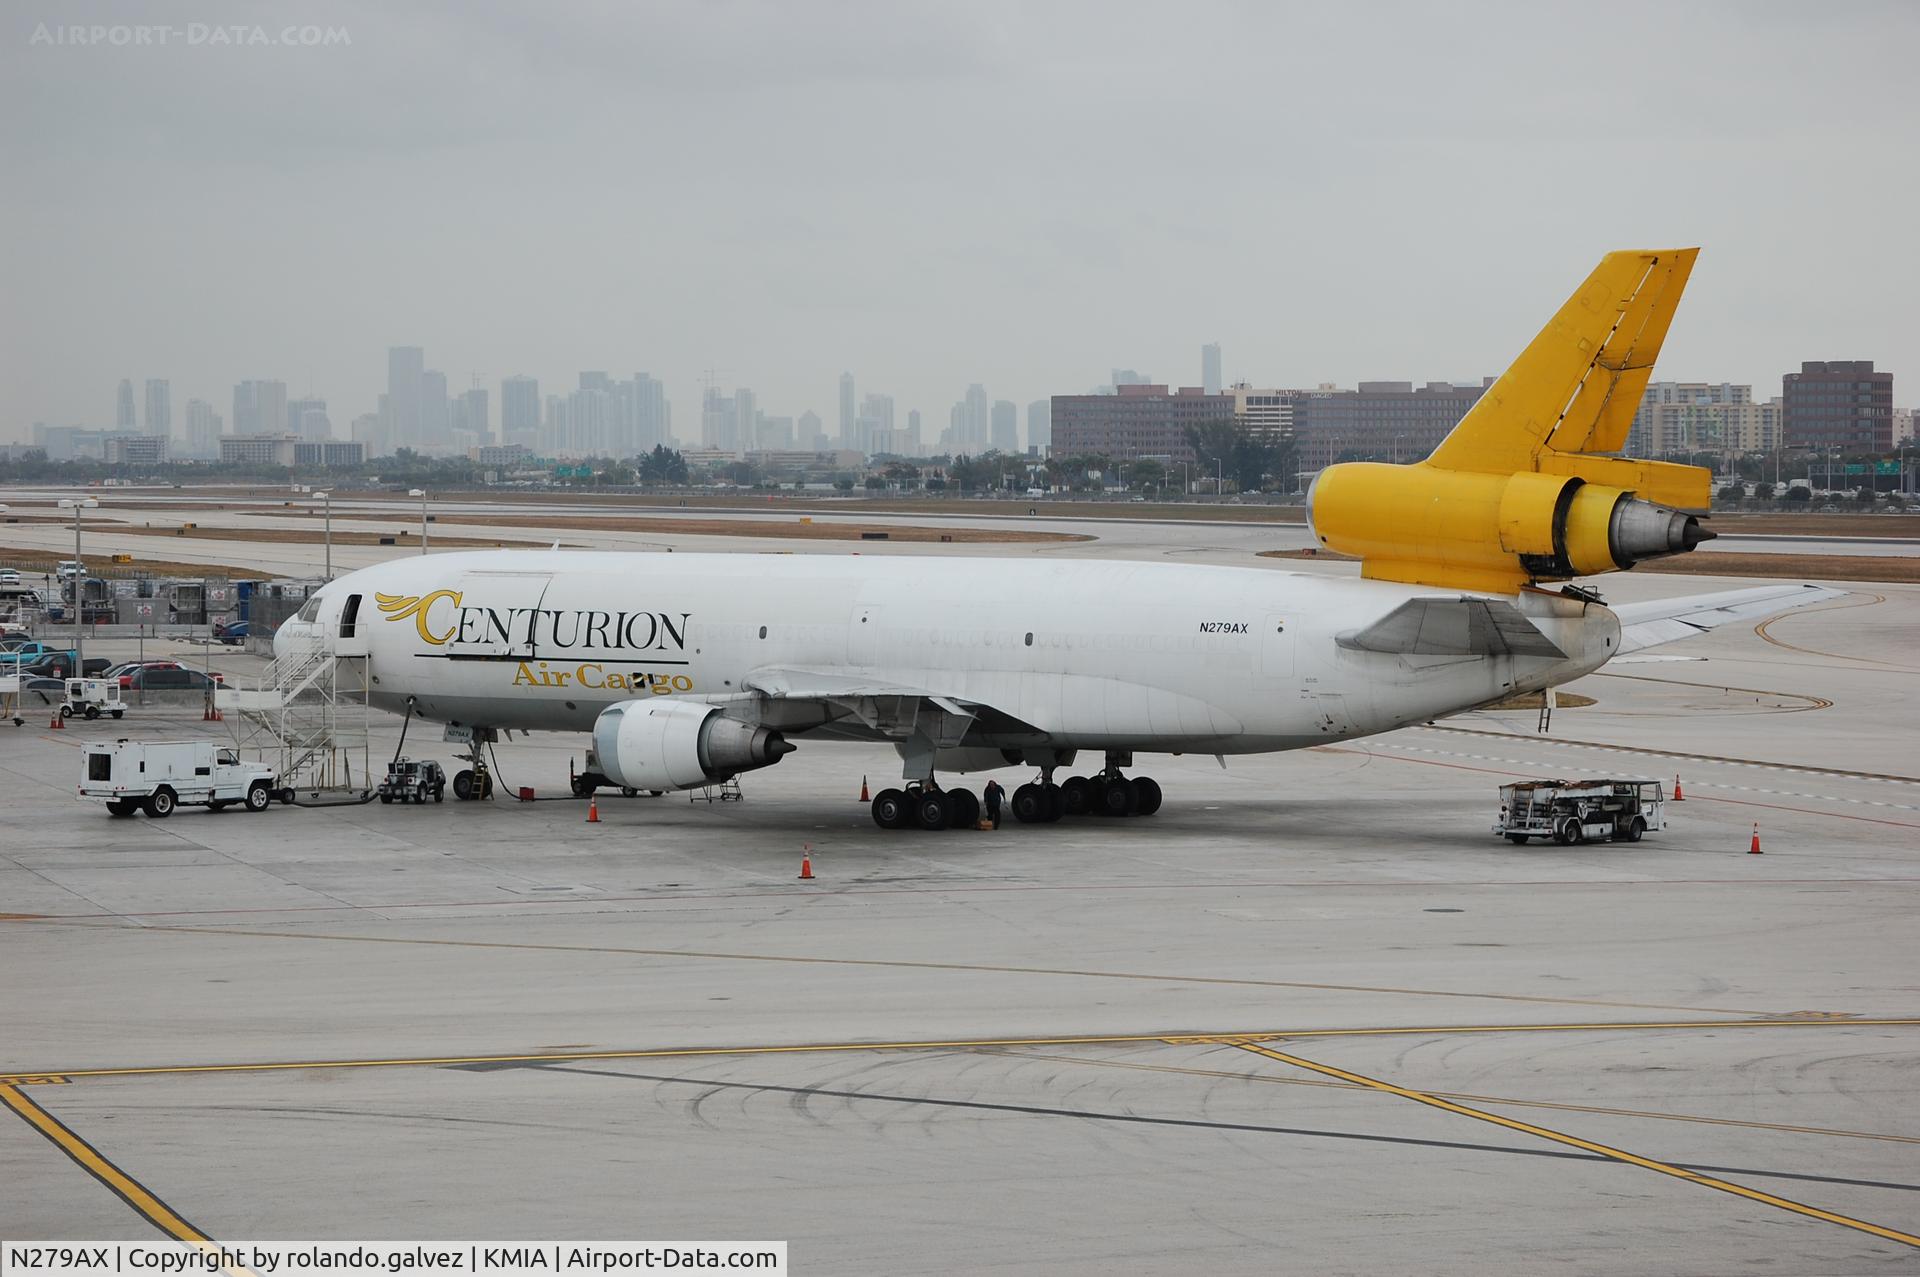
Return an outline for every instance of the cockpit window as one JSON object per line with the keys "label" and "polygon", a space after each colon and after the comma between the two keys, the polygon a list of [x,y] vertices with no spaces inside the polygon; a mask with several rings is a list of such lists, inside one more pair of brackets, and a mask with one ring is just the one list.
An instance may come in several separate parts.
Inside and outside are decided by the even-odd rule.
{"label": "cockpit window", "polygon": [[300,622],[309,623],[316,621],[321,602],[320,596],[316,595],[309,599],[296,615],[295,619]]}

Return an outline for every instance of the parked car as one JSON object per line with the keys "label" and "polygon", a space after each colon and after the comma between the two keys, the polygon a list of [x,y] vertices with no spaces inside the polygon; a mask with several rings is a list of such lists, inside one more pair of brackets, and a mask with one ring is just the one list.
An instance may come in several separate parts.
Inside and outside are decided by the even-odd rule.
{"label": "parked car", "polygon": [[17,569],[0,569],[0,585],[17,585],[21,583],[21,576]]}
{"label": "parked car", "polygon": [[176,665],[171,668],[144,667],[131,673],[125,686],[130,690],[148,691],[153,690],[209,690],[219,685],[219,681],[202,672]]}
{"label": "parked car", "polygon": [[248,621],[241,620],[228,623],[218,623],[213,628],[213,636],[215,640],[230,646],[241,645],[250,635],[250,626]]}
{"label": "parked car", "polygon": [[[24,675],[62,679],[73,677],[73,652],[61,652],[23,667],[20,672]],[[82,677],[95,678],[103,676],[110,663],[104,658],[86,658],[81,671]]]}
{"label": "parked car", "polygon": [[39,640],[27,640],[0,652],[0,667],[0,672],[12,673],[58,656],[72,656],[70,649],[54,646]]}
{"label": "parked car", "polygon": [[[167,670],[188,668],[178,661],[170,659],[141,660],[122,662],[105,670],[99,677],[116,679],[123,690],[131,687],[133,675],[143,669]],[[223,684],[223,675],[216,673],[212,676],[216,684]]]}

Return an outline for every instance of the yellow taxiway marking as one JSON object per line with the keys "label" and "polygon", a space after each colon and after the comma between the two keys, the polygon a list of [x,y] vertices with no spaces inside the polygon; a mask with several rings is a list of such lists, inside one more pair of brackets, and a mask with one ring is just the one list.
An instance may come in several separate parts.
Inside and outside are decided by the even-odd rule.
{"label": "yellow taxiway marking", "polygon": [[38,1070],[0,1077],[0,1085],[16,1085],[27,1079],[77,1079],[313,1070],[523,1064],[609,1060],[819,1054],[876,1051],[967,1050],[998,1047],[1049,1047],[1158,1044],[1198,1045],[1326,1037],[1589,1032],[1795,1028],[1920,1027],[1920,1017],[1903,1018],[1713,1020],[1523,1024],[1332,1027],[1215,1033],[1149,1034],[863,1042],[561,1051],[557,1052],[249,1062]]}
{"label": "yellow taxiway marking", "polygon": [[1561,1144],[1798,1214],[1918,1248],[1920,1236],[1832,1212],[1554,1130],[1463,1105],[1431,1093],[1405,1087],[1265,1047],[1253,1041],[1242,1040],[1228,1043],[1245,1051],[1332,1078]]}
{"label": "yellow taxiway marking", "polygon": [[[1920,1144],[1920,1136],[1774,1123],[1603,1106],[1577,1104],[1433,1090],[1432,1094],[1446,1099],[1498,1105],[1710,1125],[1875,1141]],[[1351,1083],[1330,1080],[1284,1077],[1268,1074],[1065,1055],[1047,1054],[1012,1049],[980,1048],[980,1053],[1011,1059],[1066,1063],[1088,1067],[1145,1071],[1274,1085],[1347,1090],[1365,1090]]]}
{"label": "yellow taxiway marking", "polygon": [[470,940],[425,937],[377,936],[212,927],[154,926],[137,928],[141,935],[149,932],[534,952],[603,954],[674,959],[1011,974],[1244,987],[1294,989],[1577,1006],[1756,1016],[1767,1012],[1741,1008],[1716,1008],[1595,999],[1228,977],[884,959],[836,958],[816,956]]}
{"label": "yellow taxiway marking", "polygon": [[[194,1244],[204,1252],[218,1254],[219,1245],[106,1157],[10,1083],[0,1083],[0,1103],[9,1109],[166,1236]],[[252,1271],[243,1267],[223,1266],[222,1270],[236,1277],[253,1277]]]}

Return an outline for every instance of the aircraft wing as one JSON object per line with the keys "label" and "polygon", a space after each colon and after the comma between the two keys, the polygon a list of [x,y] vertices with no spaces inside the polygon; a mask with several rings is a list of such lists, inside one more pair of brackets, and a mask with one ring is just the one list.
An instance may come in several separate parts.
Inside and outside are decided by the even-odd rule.
{"label": "aircraft wing", "polygon": [[744,689],[781,701],[823,703],[838,706],[876,727],[881,719],[926,723],[942,744],[956,744],[974,722],[998,733],[1040,734],[1038,728],[991,705],[929,687],[877,677],[869,673],[787,667],[761,667],[743,681]]}
{"label": "aircraft wing", "polygon": [[1847,591],[1808,584],[1796,583],[1610,606],[1622,625],[1620,655],[1696,636],[1728,623],[1755,620],[1830,599],[1844,597]]}

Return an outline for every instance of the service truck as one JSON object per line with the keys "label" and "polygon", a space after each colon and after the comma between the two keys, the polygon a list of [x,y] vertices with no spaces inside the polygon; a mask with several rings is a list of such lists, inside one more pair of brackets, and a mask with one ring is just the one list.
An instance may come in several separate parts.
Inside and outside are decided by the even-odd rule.
{"label": "service truck", "polygon": [[242,761],[236,748],[213,741],[143,742],[122,739],[110,742],[88,742],[82,749],[83,775],[77,791],[81,798],[104,800],[111,816],[124,817],[143,809],[150,818],[165,818],[181,804],[206,806],[215,811],[240,803],[253,813],[265,810],[276,795],[287,801],[291,792],[279,790],[274,769],[267,764]]}

